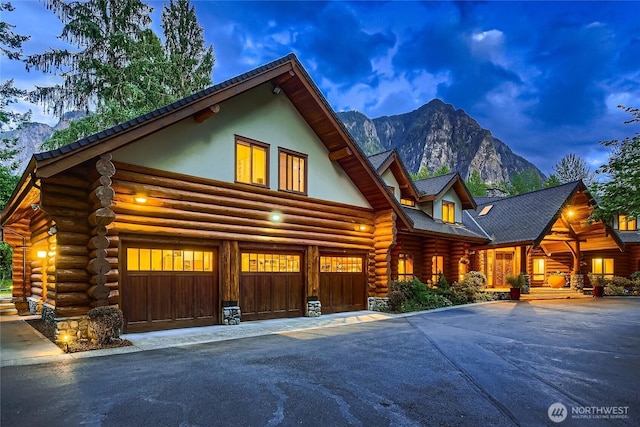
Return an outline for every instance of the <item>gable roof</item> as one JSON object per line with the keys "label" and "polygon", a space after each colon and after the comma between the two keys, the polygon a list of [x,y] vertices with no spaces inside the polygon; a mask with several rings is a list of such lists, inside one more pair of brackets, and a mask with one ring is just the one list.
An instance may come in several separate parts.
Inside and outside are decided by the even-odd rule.
{"label": "gable roof", "polygon": [[463,209],[475,209],[477,205],[469,190],[459,174],[456,172],[420,180],[414,182],[416,187],[421,194],[420,201],[429,201],[441,198],[447,191],[453,187],[461,200]]}
{"label": "gable roof", "polygon": [[374,209],[394,209],[404,223],[408,223],[395,199],[389,193],[383,180],[371,166],[368,160],[346,129],[295,55],[290,54],[272,62],[181,99],[173,103],[60,148],[34,155],[12,197],[2,214],[2,223],[6,222],[25,198],[25,194],[32,190],[38,178],[48,178],[86,161],[117,149],[192,116],[196,121],[202,121],[212,115],[221,102],[267,82],[281,89],[327,149],[331,160],[339,164]]}
{"label": "gable roof", "polygon": [[[510,197],[492,200],[487,199],[483,204],[478,205],[475,211],[469,211],[469,216],[465,218],[465,224],[472,227],[472,220],[476,222],[492,239],[491,245],[530,244],[537,247],[552,230],[553,225],[562,217],[563,210],[571,204],[578,195],[582,195],[582,202],[590,206],[593,200],[582,181],[577,181],[557,186]],[[611,236],[619,248],[623,247],[623,243],[606,224],[599,223],[598,227],[602,227],[604,235]],[[486,213],[481,215],[484,209]]]}
{"label": "gable roof", "polygon": [[372,155],[368,157],[369,161],[379,174],[382,174],[388,165],[388,164],[393,158],[393,154],[396,150],[389,150],[383,152]]}
{"label": "gable roof", "polygon": [[396,150],[392,149],[387,151],[376,154],[368,157],[369,161],[381,177],[387,170],[391,170],[394,176],[399,183],[401,192],[407,193],[416,199],[419,199],[419,193],[411,176],[401,159]]}
{"label": "gable roof", "polygon": [[445,237],[453,237],[462,238],[465,240],[474,240],[480,243],[484,243],[491,239],[478,227],[468,227],[467,224],[451,224],[436,220],[421,210],[407,207],[403,207],[403,210],[413,224],[413,230],[418,231],[425,231]]}

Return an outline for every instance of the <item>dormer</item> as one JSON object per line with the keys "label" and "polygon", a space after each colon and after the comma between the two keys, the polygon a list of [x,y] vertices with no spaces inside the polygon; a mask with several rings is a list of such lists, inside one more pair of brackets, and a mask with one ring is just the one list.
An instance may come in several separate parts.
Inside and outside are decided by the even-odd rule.
{"label": "dormer", "polygon": [[462,223],[462,219],[463,211],[467,209],[476,209],[476,204],[471,194],[458,173],[452,173],[444,175],[416,181],[415,185],[421,195],[418,201],[423,211],[431,215],[434,219],[439,220],[445,223],[454,224]]}
{"label": "dormer", "polygon": [[390,150],[368,157],[369,161],[376,170],[386,184],[388,189],[399,202],[401,205],[409,207],[416,207],[419,197],[419,195],[408,172],[404,166],[395,150]]}

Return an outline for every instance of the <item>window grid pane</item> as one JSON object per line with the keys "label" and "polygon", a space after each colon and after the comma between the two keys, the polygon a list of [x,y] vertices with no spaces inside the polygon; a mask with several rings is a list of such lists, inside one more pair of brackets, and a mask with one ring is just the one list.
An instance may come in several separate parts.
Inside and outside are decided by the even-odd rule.
{"label": "window grid pane", "polygon": [[359,257],[327,256],[326,256],[321,256],[320,261],[320,272],[347,273],[362,273],[363,258]]}
{"label": "window grid pane", "polygon": [[306,172],[306,157],[284,152],[280,152],[279,180],[280,190],[293,191],[291,192],[306,193],[306,184],[305,180]]}
{"label": "window grid pane", "polygon": [[261,272],[284,273],[300,272],[300,255],[290,255],[266,253],[242,253],[241,272]]}
{"label": "window grid pane", "polygon": [[208,272],[213,271],[213,252],[209,251],[175,250],[151,248],[127,248],[127,271],[154,271],[154,272],[167,271]]}

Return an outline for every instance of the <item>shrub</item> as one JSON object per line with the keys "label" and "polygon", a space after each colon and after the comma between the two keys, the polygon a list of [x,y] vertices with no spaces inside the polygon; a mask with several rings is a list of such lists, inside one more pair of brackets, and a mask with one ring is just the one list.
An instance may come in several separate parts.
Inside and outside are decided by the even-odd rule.
{"label": "shrub", "polygon": [[108,306],[93,308],[88,312],[89,324],[89,328],[99,345],[104,345],[108,344],[114,339],[119,338],[123,323],[123,314],[121,310],[115,307]]}
{"label": "shrub", "polygon": [[402,305],[405,300],[405,297],[402,291],[394,290],[389,293],[388,300],[388,306],[390,311],[394,312],[398,312],[402,311]]}
{"label": "shrub", "polygon": [[610,296],[623,296],[627,294],[624,287],[615,285],[616,284],[611,284],[607,286],[606,286],[604,290],[604,294]]}
{"label": "shrub", "polygon": [[630,275],[630,278],[635,281],[636,281],[640,280],[640,271],[636,271]]}
{"label": "shrub", "polygon": [[464,275],[463,279],[461,283],[467,286],[471,286],[480,291],[485,289],[487,285],[487,279],[485,275],[481,272],[475,271],[470,271]]}
{"label": "shrub", "polygon": [[624,277],[616,276],[614,276],[611,280],[609,284],[609,286],[613,286],[620,287],[626,289],[630,291],[634,289],[635,283],[631,280]]}

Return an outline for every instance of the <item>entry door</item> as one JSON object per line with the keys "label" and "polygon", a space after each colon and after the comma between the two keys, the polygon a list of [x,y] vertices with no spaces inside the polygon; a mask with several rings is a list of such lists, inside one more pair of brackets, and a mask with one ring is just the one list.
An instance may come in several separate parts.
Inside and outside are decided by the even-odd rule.
{"label": "entry door", "polygon": [[495,286],[500,286],[498,287],[506,286],[506,277],[513,274],[513,261],[514,257],[513,253],[496,252],[495,271]]}

